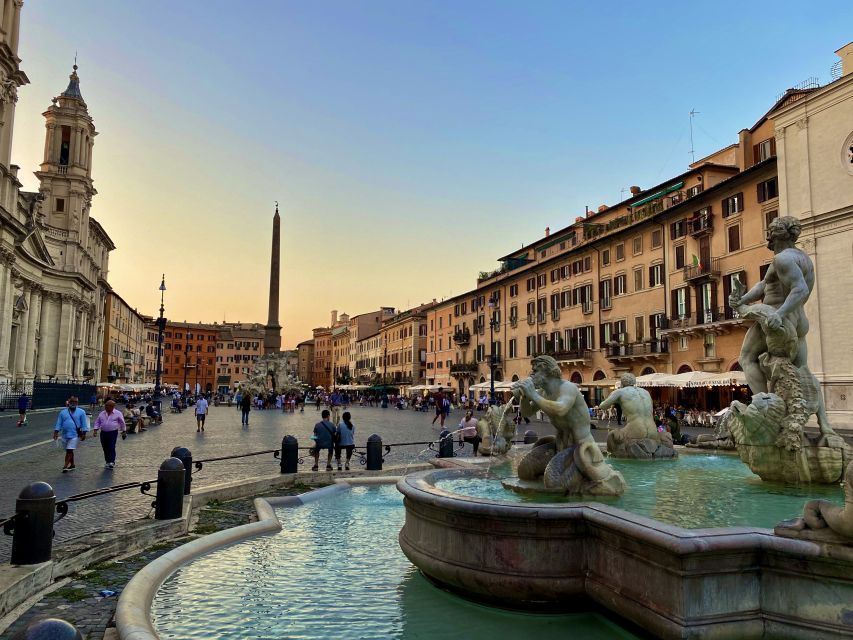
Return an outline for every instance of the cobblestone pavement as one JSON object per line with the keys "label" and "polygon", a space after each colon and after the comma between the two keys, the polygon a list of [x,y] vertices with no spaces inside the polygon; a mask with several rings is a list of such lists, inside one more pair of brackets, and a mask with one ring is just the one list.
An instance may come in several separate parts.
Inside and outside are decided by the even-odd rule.
{"label": "cobblestone pavement", "polygon": [[[249,428],[241,428],[239,411],[236,407],[211,406],[204,433],[196,433],[195,417],[190,413],[166,414],[162,425],[149,427],[147,431],[117,442],[117,466],[111,470],[105,469],[98,439],[88,438],[77,447],[75,471],[61,474],[63,452],[51,444],[41,444],[0,457],[0,518],[14,513],[16,498],[22,488],[34,481],[49,482],[59,498],[120,483],[156,479],[158,466],[176,446],[187,446],[196,460],[280,448],[283,435],[293,434],[302,446],[310,446],[310,435],[321,414],[311,406],[302,413],[284,413],[273,410],[251,412]],[[123,523],[143,517],[151,511],[151,497],[141,495],[137,488],[70,504],[69,514],[56,524],[56,544],[100,529],[104,524]],[[351,407],[359,450],[370,434],[377,433],[388,443],[435,440],[440,430],[438,424],[431,426],[433,415],[409,410]],[[270,454],[236,460],[208,463],[194,477],[194,487],[201,487],[252,477],[278,473],[280,463]],[[51,438],[55,412],[32,415],[26,428],[37,443]],[[424,445],[393,448],[386,458],[386,464],[397,464],[435,456]],[[13,420],[3,419],[0,423],[0,445],[11,430],[17,431]],[[11,537],[0,536],[0,561],[8,561]],[[549,423],[535,421],[529,426],[541,434],[554,432]],[[454,410],[446,424],[457,425],[462,413]],[[471,452],[467,444],[463,454]],[[2,452],[13,448],[2,446]]]}
{"label": "cobblestone pavement", "polygon": [[[237,407],[211,406],[204,433],[197,433],[193,413],[166,414],[163,425],[149,427],[147,431],[118,441],[117,467],[111,471],[104,468],[101,448],[97,439],[89,438],[79,445],[76,455],[76,471],[61,474],[63,452],[44,440],[51,438],[56,412],[32,414],[27,427],[17,430],[14,419],[0,418],[0,518],[13,513],[17,494],[30,482],[41,480],[50,483],[59,498],[121,483],[156,479],[158,466],[176,446],[187,446],[196,460],[278,448],[284,435],[293,434],[302,446],[309,446],[313,427],[321,415],[312,405],[302,413],[284,413],[273,410],[251,412],[249,428],[241,428]],[[70,504],[69,514],[56,525],[56,544],[99,530],[108,524],[119,524],[141,518],[150,513],[152,497],[141,495],[137,488]],[[434,441],[440,431],[439,423],[432,425],[433,414],[405,410],[351,407],[359,451],[370,434],[378,433],[386,443]],[[194,486],[198,487],[277,473],[279,461],[270,454],[260,456],[205,464],[203,470],[194,475]],[[426,445],[394,447],[386,457],[387,465],[427,459],[435,455]],[[554,432],[550,424],[534,420],[531,424],[519,426],[518,434],[530,428],[543,436]],[[11,537],[0,535],[0,562],[9,560]],[[458,409],[447,419],[447,425],[454,429],[463,415]],[[598,441],[606,440],[606,427],[592,431]],[[688,433],[708,433],[706,429],[684,430]],[[470,446],[466,445],[460,455],[470,455]],[[19,452],[14,449],[29,446]]]}
{"label": "cobblestone pavement", "polygon": [[[0,637],[12,638],[31,623],[44,618],[59,618],[74,624],[86,640],[102,640],[107,628],[112,625],[118,598],[127,583],[142,567],[172,549],[188,541],[192,535],[152,546],[132,557],[95,564],[72,576],[69,583],[43,597],[19,617]],[[211,504],[201,510],[193,534],[201,535],[251,522],[256,519],[251,498]],[[273,495],[283,495],[300,493],[308,487],[295,487],[288,490],[276,490]],[[104,591],[114,592],[105,597]]]}

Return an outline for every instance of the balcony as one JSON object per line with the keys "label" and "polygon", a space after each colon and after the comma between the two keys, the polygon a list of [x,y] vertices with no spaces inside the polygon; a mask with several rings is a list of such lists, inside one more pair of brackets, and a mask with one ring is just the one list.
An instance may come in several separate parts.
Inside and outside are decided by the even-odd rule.
{"label": "balcony", "polygon": [[710,258],[707,264],[704,261],[694,265],[690,265],[683,267],[683,277],[686,282],[694,282],[719,277],[721,273],[720,264],[720,257]]}
{"label": "balcony", "polygon": [[459,363],[455,363],[451,364],[450,371],[451,375],[458,378],[461,377],[466,377],[474,375],[478,372],[478,365],[474,362],[463,362]]}
{"label": "balcony", "polygon": [[460,346],[466,346],[470,343],[471,335],[469,330],[465,329],[464,330],[456,331],[453,335],[453,339],[454,343]]}
{"label": "balcony", "polygon": [[712,216],[710,212],[710,208],[705,208],[688,220],[688,232],[694,238],[709,234],[713,231]]}
{"label": "balcony", "polygon": [[550,354],[558,363],[575,364],[581,364],[588,363],[592,357],[592,352],[588,349],[572,349],[559,351]]}
{"label": "balcony", "polygon": [[740,317],[729,306],[707,310],[700,312],[696,312],[690,315],[670,317],[660,331],[660,336],[693,336],[711,332],[719,335],[727,333],[739,326],[746,324],[748,321]]}
{"label": "balcony", "polygon": [[605,346],[605,355],[609,360],[621,361],[641,359],[649,359],[654,360],[665,359],[668,355],[668,342],[665,340],[653,340],[649,341],[630,343],[612,343]]}

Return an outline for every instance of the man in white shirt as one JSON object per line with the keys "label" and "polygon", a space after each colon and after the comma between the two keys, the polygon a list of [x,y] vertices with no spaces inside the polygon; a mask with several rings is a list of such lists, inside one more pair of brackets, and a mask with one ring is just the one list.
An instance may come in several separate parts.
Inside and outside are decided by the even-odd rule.
{"label": "man in white shirt", "polygon": [[208,410],[208,401],[202,396],[198,398],[195,407],[195,411],[197,422],[197,432],[203,432],[205,420]]}

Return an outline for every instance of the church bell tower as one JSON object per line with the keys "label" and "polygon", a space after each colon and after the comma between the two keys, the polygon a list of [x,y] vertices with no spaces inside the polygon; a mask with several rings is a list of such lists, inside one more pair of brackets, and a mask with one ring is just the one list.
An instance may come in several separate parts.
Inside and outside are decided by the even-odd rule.
{"label": "church bell tower", "polygon": [[[57,234],[49,234],[52,256],[62,270],[73,270],[79,259],[76,252],[80,246],[86,247],[89,236],[89,215],[92,198],[96,193],[91,176],[93,144],[97,132],[81,93],[77,68],[75,63],[66,89],[57,97],[43,114],[46,121],[46,133],[43,160],[36,175],[40,182],[40,191],[44,199],[41,208],[42,221],[50,228],[57,230]],[[57,244],[65,246],[54,252]]]}

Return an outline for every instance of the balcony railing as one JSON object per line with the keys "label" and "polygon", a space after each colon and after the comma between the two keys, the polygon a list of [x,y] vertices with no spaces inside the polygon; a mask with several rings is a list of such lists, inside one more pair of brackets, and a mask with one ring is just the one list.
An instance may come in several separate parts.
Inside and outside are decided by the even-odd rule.
{"label": "balcony railing", "polygon": [[668,322],[666,328],[682,328],[740,319],[738,315],[731,307],[726,306],[724,307],[699,311],[690,315],[680,315],[671,317]]}
{"label": "balcony railing", "polygon": [[476,373],[478,370],[478,366],[476,362],[463,362],[461,363],[455,363],[451,364],[450,370],[451,374],[455,374],[462,375]]}
{"label": "balcony railing", "polygon": [[665,340],[654,340],[650,341],[630,343],[613,343],[605,346],[606,357],[612,359],[631,358],[655,356],[668,353],[668,342]]}
{"label": "balcony railing", "polygon": [[688,220],[688,229],[691,236],[696,237],[712,232],[713,228],[712,220],[712,216],[709,212],[708,214],[701,214]]}
{"label": "balcony railing", "polygon": [[591,351],[587,349],[575,349],[571,350],[567,350],[557,351],[549,355],[559,362],[584,361],[589,361],[592,356]]}
{"label": "balcony railing", "polygon": [[453,340],[457,345],[462,346],[467,346],[470,342],[471,335],[469,330],[464,330],[458,331],[453,334]]}
{"label": "balcony railing", "polygon": [[720,258],[714,256],[708,263],[702,262],[692,265],[685,266],[683,269],[683,279],[688,282],[695,280],[719,277],[721,272],[720,265]]}

